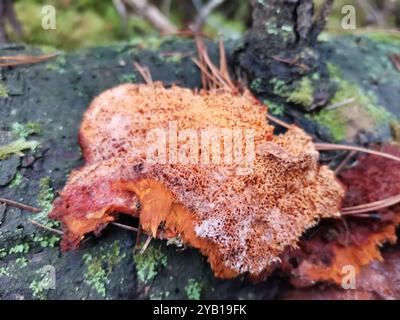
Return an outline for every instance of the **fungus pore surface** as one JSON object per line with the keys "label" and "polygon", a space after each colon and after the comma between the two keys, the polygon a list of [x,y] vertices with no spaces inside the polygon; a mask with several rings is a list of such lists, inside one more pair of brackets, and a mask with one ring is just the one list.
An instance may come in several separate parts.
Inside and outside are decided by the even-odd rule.
{"label": "fungus pore surface", "polygon": [[167,89],[159,83],[149,84],[125,84],[104,92],[95,98],[84,116],[78,136],[87,165],[72,173],[64,189],[55,203],[50,217],[61,221],[64,229],[62,248],[66,250],[76,247],[87,232],[99,232],[107,223],[116,219],[119,212],[138,217],[143,231],[162,240],[177,237],[186,244],[197,248],[207,257],[216,276],[230,278],[246,272],[254,277],[274,266],[285,248],[295,247],[300,236],[321,218],[338,216],[344,191],[331,170],[318,164],[318,154],[310,137],[297,127],[291,127],[285,134],[273,136],[273,127],[266,120],[267,109],[246,92],[241,94],[227,90],[195,91],[175,86]]}

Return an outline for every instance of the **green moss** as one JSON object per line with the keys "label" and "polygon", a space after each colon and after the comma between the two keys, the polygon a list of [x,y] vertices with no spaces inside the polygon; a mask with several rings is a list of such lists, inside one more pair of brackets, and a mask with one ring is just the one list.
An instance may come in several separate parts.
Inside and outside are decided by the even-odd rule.
{"label": "green moss", "polygon": [[24,257],[20,257],[15,260],[15,265],[19,268],[25,268],[28,264],[28,260]]}
{"label": "green moss", "polygon": [[58,221],[49,220],[48,215],[52,210],[53,206],[52,204],[54,199],[54,191],[51,185],[51,177],[46,177],[40,178],[39,185],[39,192],[37,198],[37,202],[40,207],[42,211],[34,216],[34,220],[48,227],[58,227],[59,225]]}
{"label": "green moss", "polygon": [[267,99],[266,98],[263,102],[268,108],[268,110],[271,114],[276,116],[280,116],[284,115],[284,106],[280,104],[278,104]]}
{"label": "green moss", "polygon": [[11,275],[9,271],[9,268],[7,267],[0,267],[0,277],[5,276],[10,277],[8,276],[12,276]]}
{"label": "green moss", "polygon": [[23,179],[23,175],[18,171],[15,175],[13,179],[10,183],[9,186],[11,188],[15,188],[22,184]]}
{"label": "green moss", "polygon": [[314,100],[313,93],[313,89],[312,84],[309,78],[303,77],[297,84],[297,85],[293,91],[287,95],[287,102],[291,102],[296,104],[301,105],[307,108],[311,106]]}
{"label": "green moss", "polygon": [[28,122],[24,124],[23,124],[16,122],[12,124],[11,131],[17,136],[22,139],[25,139],[29,136],[33,134],[38,134],[40,133],[42,129],[40,124],[32,122]]}
{"label": "green moss", "polygon": [[288,88],[287,89],[286,84],[283,80],[276,78],[272,78],[270,81],[271,86],[272,84],[274,94],[281,96],[287,96]]}
{"label": "green moss", "polygon": [[250,88],[254,91],[258,91],[262,83],[262,79],[260,78],[255,78],[252,82]]}
{"label": "green moss", "polygon": [[8,157],[8,156],[13,155],[24,156],[23,151],[28,149],[35,150],[38,146],[39,145],[37,141],[28,141],[24,139],[18,139],[18,140],[2,146],[0,146],[0,160],[2,160]]}
{"label": "green moss", "polygon": [[9,254],[27,253],[28,253],[30,248],[29,244],[25,243],[21,243],[23,244],[18,244],[11,248],[10,247]]}
{"label": "green moss", "polygon": [[[328,64],[328,68],[330,77],[337,85],[337,90],[331,101],[332,105],[340,103],[349,99],[353,99],[354,100],[353,104],[360,106],[373,121],[376,126],[378,126],[391,119],[390,113],[386,111],[383,107],[378,104],[376,96],[371,92],[366,92],[356,85],[348,81],[343,79],[340,70],[332,64]],[[347,119],[346,116],[346,106],[330,110],[324,109],[311,118],[330,129],[332,135],[335,141],[339,141],[346,138]]]}
{"label": "green moss", "polygon": [[40,299],[41,300],[45,299],[45,289],[43,283],[43,281],[38,280],[34,280],[30,283],[29,288],[31,289],[33,297],[36,299]]}
{"label": "green moss", "polygon": [[7,256],[7,250],[4,248],[0,248],[0,259],[1,259]]}
{"label": "green moss", "polygon": [[84,275],[85,282],[95,290],[100,296],[105,297],[107,292],[106,285],[110,282],[109,277],[115,267],[126,257],[126,253],[121,253],[119,248],[120,246],[119,241],[115,241],[109,248],[100,247],[100,249],[96,251],[96,255],[86,254],[82,257],[87,268],[87,271]]}
{"label": "green moss", "polygon": [[[290,103],[294,103],[302,106],[306,109],[310,107],[314,101],[313,92],[314,90],[312,85],[312,81],[306,77],[304,77],[300,80],[295,82],[291,85],[287,85],[283,80],[276,78],[270,80],[274,94],[287,99],[285,100]],[[317,77],[314,73],[311,77]]]}
{"label": "green moss", "polygon": [[131,40],[130,40],[129,44],[132,45],[139,45],[145,49],[151,51],[155,52],[160,50],[161,46],[165,43],[172,40],[176,40],[178,39],[174,36],[168,36],[164,37],[156,36],[151,36],[147,37],[136,37]]}
{"label": "green moss", "polygon": [[47,176],[40,179],[39,184],[39,188],[40,188],[37,200],[41,207],[42,207],[43,211],[50,212],[52,209],[52,203],[54,199],[54,192],[52,187],[51,186],[51,177]]}
{"label": "green moss", "polygon": [[167,56],[161,56],[161,59],[164,60],[169,63],[178,63],[183,59],[184,55],[182,53],[176,52],[178,53],[173,53]]}
{"label": "green moss", "polygon": [[380,43],[395,44],[400,44],[400,37],[398,33],[382,32],[369,32],[363,35],[375,41],[382,42]]}
{"label": "green moss", "polygon": [[324,110],[320,111],[317,115],[313,116],[312,119],[328,128],[329,128],[332,138],[336,141],[340,141],[346,138],[346,123],[339,109],[334,109],[332,110]]}
{"label": "green moss", "polygon": [[264,23],[266,33],[267,33],[271,35],[278,35],[280,30],[280,29],[277,25],[275,21],[271,20]]}
{"label": "green moss", "polygon": [[6,86],[2,84],[0,84],[0,99],[1,97],[5,98],[3,97],[8,97],[8,90]]}
{"label": "green moss", "polygon": [[50,235],[50,236],[38,234],[36,234],[33,239],[34,242],[39,243],[42,248],[46,248],[48,247],[52,248],[56,246],[60,240],[60,237],[55,235]]}
{"label": "green moss", "polygon": [[190,278],[185,288],[185,291],[188,298],[188,299],[193,300],[199,300],[201,295],[202,285],[194,279]]}
{"label": "green moss", "polygon": [[153,247],[149,247],[143,254],[138,253],[134,255],[134,260],[136,265],[136,269],[137,275],[140,281],[144,283],[147,283],[154,279],[157,274],[157,269],[161,266],[165,267],[167,264],[167,257],[163,253],[160,248]]}
{"label": "green moss", "polygon": [[164,300],[169,298],[170,294],[170,292],[168,291],[162,291],[164,292],[155,293],[151,293],[149,298],[151,299],[149,300]]}
{"label": "green moss", "polygon": [[136,75],[132,73],[128,74],[124,74],[119,77],[119,81],[122,83],[133,83],[137,81]]}

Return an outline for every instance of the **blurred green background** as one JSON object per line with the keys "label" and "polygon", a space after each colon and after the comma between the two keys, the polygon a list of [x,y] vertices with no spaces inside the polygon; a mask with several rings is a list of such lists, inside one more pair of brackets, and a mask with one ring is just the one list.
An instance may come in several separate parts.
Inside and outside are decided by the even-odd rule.
{"label": "blurred green background", "polygon": [[[157,35],[158,31],[150,22],[131,10],[126,16],[115,8],[121,0],[41,0],[15,0],[14,6],[18,19],[22,25],[24,32],[23,37],[17,37],[12,31],[10,26],[6,27],[11,41],[42,45],[69,51],[84,47],[108,44],[119,41],[137,39],[144,37]],[[336,0],[335,5],[328,24],[328,30],[340,32],[341,9],[343,5],[350,4],[356,6],[357,18],[357,29],[368,27],[383,29],[391,29],[400,27],[400,0]],[[202,29],[204,33],[213,36],[221,34],[226,38],[239,38],[251,25],[251,6],[249,1],[239,0],[226,0],[208,14]],[[179,29],[188,29],[189,25],[195,21],[199,11],[208,2],[199,0],[155,0],[149,2],[154,6]],[[41,26],[42,14],[42,7],[47,4],[53,5],[57,11],[57,30],[43,30]],[[323,1],[316,1],[317,7]]]}

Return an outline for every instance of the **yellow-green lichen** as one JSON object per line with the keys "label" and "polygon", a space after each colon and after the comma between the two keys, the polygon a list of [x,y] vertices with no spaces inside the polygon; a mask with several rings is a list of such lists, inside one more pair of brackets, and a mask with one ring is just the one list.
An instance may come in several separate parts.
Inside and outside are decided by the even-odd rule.
{"label": "yellow-green lichen", "polygon": [[303,77],[301,80],[297,81],[290,85],[287,85],[283,80],[276,78],[270,80],[274,94],[275,94],[281,97],[286,98],[286,102],[300,105],[307,109],[311,106],[314,100],[313,94],[314,90],[312,85],[312,81],[307,77]]}
{"label": "yellow-green lichen", "polygon": [[0,267],[0,277],[9,277],[11,275],[9,271],[9,268],[7,267]]}
{"label": "yellow-green lichen", "polygon": [[25,243],[21,243],[23,244],[18,244],[11,248],[10,247],[9,254],[28,253],[30,248],[29,244]]}
{"label": "yellow-green lichen", "polygon": [[395,32],[391,33],[392,32],[386,32],[382,31],[382,32],[377,31],[375,32],[369,32],[364,35],[366,37],[378,42],[390,44],[400,44],[400,37],[399,33]]}
{"label": "yellow-green lichen", "polygon": [[48,176],[40,179],[39,184],[39,192],[37,196],[37,202],[40,207],[42,211],[34,216],[34,220],[48,227],[59,227],[59,222],[48,219],[48,214],[52,211],[53,205],[52,205],[54,198],[54,191],[51,185],[51,178]]}
{"label": "yellow-green lichen", "polygon": [[15,266],[18,266],[16,267],[23,269],[21,268],[25,268],[28,264],[28,260],[24,257],[20,257],[15,260]]}
{"label": "yellow-green lichen", "polygon": [[32,150],[36,149],[38,145],[38,141],[28,141],[24,139],[19,139],[17,140],[2,146],[0,146],[0,160],[4,160],[6,158],[11,155],[15,155],[22,156],[24,155],[23,151],[28,149]]}
{"label": "yellow-green lichen", "polygon": [[33,241],[40,244],[41,247],[44,248],[50,247],[51,248],[55,247],[60,240],[60,237],[56,235],[48,235],[50,236],[40,234],[36,234],[33,238]]}
{"label": "yellow-green lichen", "polygon": [[169,295],[170,297],[170,292],[168,291],[161,291],[163,292],[155,293],[151,293],[149,298],[151,299],[149,300],[163,300],[168,299]]}
{"label": "yellow-green lichen", "polygon": [[2,84],[0,84],[0,98],[3,97],[3,98],[8,97],[8,90],[6,86]]}
{"label": "yellow-green lichen", "polygon": [[262,79],[260,78],[255,78],[252,82],[250,88],[254,91],[258,91],[262,83]]}
{"label": "yellow-green lichen", "polygon": [[185,291],[187,296],[189,300],[199,300],[201,295],[202,286],[203,285],[194,279],[192,278],[190,279],[189,279],[187,284],[185,287]]}
{"label": "yellow-green lichen", "polygon": [[284,114],[284,106],[280,104],[273,102],[267,99],[266,98],[263,102],[267,107],[269,112],[273,115],[278,116],[283,116]]}
{"label": "yellow-green lichen", "polygon": [[39,134],[41,131],[41,125],[37,123],[33,122],[28,122],[24,124],[17,122],[16,122],[12,124],[11,129],[12,133],[13,133],[17,136],[22,139],[26,139],[29,136],[33,134]]}
{"label": "yellow-green lichen", "polygon": [[167,258],[161,250],[161,249],[152,246],[146,249],[146,251],[142,254],[138,253],[134,255],[134,260],[135,262],[137,275],[139,280],[144,283],[147,283],[153,280],[157,274],[157,269],[161,266],[165,267],[167,264]]}
{"label": "yellow-green lichen", "polygon": [[292,92],[287,95],[287,102],[290,102],[306,107],[306,108],[311,106],[314,100],[313,93],[313,89],[311,81],[308,78],[304,77],[297,84]]}
{"label": "yellow-green lichen", "polygon": [[339,109],[326,110],[326,109],[319,112],[319,113],[312,117],[312,119],[321,124],[325,126],[329,129],[333,139],[336,141],[344,140],[346,136],[346,123],[343,118]]}
{"label": "yellow-green lichen", "polygon": [[9,186],[11,188],[15,188],[22,184],[23,179],[23,175],[18,171],[15,175],[13,179],[10,183]]}
{"label": "yellow-green lichen", "polygon": [[101,248],[97,250],[95,255],[91,254],[86,254],[82,257],[87,268],[87,271],[84,275],[85,282],[97,292],[100,296],[105,297],[107,292],[106,286],[110,283],[109,277],[113,271],[116,266],[126,257],[126,254],[120,252],[120,245],[119,241],[115,241],[109,248],[99,247]]}
{"label": "yellow-green lichen", "polygon": [[35,299],[44,300],[46,296],[45,295],[45,290],[46,290],[42,280],[34,280],[30,283],[29,288],[31,289],[32,293],[32,294]]}
{"label": "yellow-green lichen", "polygon": [[133,83],[137,81],[136,75],[132,73],[128,74],[124,74],[119,77],[119,81],[122,83]]}
{"label": "yellow-green lichen", "polygon": [[[310,118],[327,127],[330,131],[334,140],[339,141],[345,139],[348,131],[349,123],[357,127],[357,124],[362,125],[363,120],[362,117],[368,117],[370,121],[368,123],[372,121],[374,126],[378,126],[386,121],[390,121],[391,115],[382,106],[378,105],[377,99],[374,93],[365,91],[358,86],[342,78],[340,70],[332,64],[328,64],[328,69],[330,74],[330,78],[337,84],[337,90],[330,103],[333,105],[339,104],[349,100],[353,101],[347,105],[331,109],[325,109]],[[350,106],[356,106],[363,112],[358,112],[358,114],[352,114],[355,112],[349,112]],[[358,119],[352,119],[352,117],[358,117]],[[373,128],[364,128],[367,129],[375,129]]]}

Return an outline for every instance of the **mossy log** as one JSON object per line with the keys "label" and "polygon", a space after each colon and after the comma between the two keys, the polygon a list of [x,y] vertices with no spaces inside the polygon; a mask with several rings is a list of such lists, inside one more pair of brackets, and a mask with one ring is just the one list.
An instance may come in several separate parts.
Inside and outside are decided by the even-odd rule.
{"label": "mossy log", "polygon": [[[60,54],[57,58],[38,64],[1,69],[0,92],[0,141],[2,145],[21,139],[38,142],[38,146],[32,150],[22,150],[23,154],[11,154],[0,162],[0,196],[43,208],[45,213],[49,211],[55,194],[63,186],[70,171],[82,164],[77,134],[82,115],[93,98],[103,90],[124,82],[139,82],[143,81],[132,65],[133,60],[149,67],[154,80],[160,80],[167,86],[173,84],[192,88],[201,87],[200,72],[190,59],[190,53],[196,52],[194,41],[167,37],[163,42],[151,40],[144,44],[124,44],[90,49],[68,54]],[[286,287],[285,280],[274,274],[265,282],[256,285],[243,278],[227,281],[214,278],[206,260],[193,249],[179,250],[175,246],[153,240],[143,258],[133,254],[136,234],[113,226],[108,227],[98,236],[89,237],[78,250],[62,254],[58,246],[58,235],[37,227],[29,221],[36,218],[42,223],[57,228],[45,215],[38,216],[11,206],[0,205],[0,299],[102,299],[159,298],[163,299],[186,298],[254,298],[263,299],[280,297]],[[328,67],[316,68],[305,77],[293,79],[291,84],[281,83],[278,76],[254,76],[248,84],[258,98],[268,104],[271,113],[304,128],[317,139],[328,141],[345,140],[352,143],[363,143],[392,139],[391,128],[397,128],[397,120],[400,114],[400,73],[391,62],[390,55],[400,52],[400,41],[391,38],[375,39],[368,37],[326,37],[315,46],[317,57],[325,62]],[[309,112],[309,107],[320,94],[316,85],[324,77],[334,84],[328,110],[319,104]],[[0,48],[0,55],[40,54],[42,49],[9,44]],[[48,265],[55,267],[56,280],[55,289],[43,286],[41,270]],[[239,43],[226,43],[231,69],[237,65],[237,55],[244,47]],[[208,43],[210,54],[217,63],[218,57],[218,45]],[[122,216],[122,222],[132,225],[136,223]],[[172,57],[164,52],[177,52]],[[275,61],[277,67],[284,62]]]}

